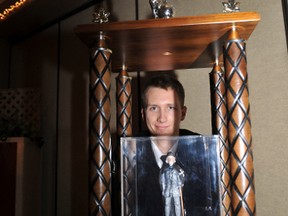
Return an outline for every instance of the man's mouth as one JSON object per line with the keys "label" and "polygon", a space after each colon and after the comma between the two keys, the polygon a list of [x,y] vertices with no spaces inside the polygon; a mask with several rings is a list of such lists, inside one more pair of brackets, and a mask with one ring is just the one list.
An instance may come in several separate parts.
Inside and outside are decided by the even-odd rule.
{"label": "man's mouth", "polygon": [[159,126],[157,126],[155,127],[159,130],[165,130],[169,127],[168,126],[164,126],[163,125]]}

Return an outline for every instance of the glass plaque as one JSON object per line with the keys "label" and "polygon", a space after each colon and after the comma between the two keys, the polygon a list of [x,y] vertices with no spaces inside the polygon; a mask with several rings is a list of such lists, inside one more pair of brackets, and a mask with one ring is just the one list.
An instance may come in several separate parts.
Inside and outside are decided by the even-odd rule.
{"label": "glass plaque", "polygon": [[221,212],[220,185],[220,161],[218,136],[202,136],[161,137],[137,137],[121,138],[121,204],[122,216],[207,216],[220,216]]}

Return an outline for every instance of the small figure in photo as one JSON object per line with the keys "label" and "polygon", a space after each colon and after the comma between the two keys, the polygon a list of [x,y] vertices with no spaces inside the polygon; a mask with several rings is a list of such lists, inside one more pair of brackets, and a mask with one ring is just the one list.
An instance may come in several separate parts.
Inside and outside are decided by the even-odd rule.
{"label": "small figure in photo", "polygon": [[162,167],[160,171],[160,185],[161,187],[164,204],[164,208],[165,216],[184,216],[184,209],[182,192],[182,188],[184,185],[184,172],[179,165],[176,164],[176,158],[173,152],[168,152],[168,153]]}

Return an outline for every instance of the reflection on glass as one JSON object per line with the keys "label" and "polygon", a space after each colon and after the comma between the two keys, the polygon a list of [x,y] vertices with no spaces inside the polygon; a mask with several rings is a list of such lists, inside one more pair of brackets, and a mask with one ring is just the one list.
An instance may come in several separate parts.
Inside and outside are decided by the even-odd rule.
{"label": "reflection on glass", "polygon": [[219,175],[219,153],[218,136],[184,136],[180,137],[149,137],[121,138],[121,180],[122,184],[121,189],[122,193],[122,215],[125,216],[190,216],[220,216],[221,200],[220,202]]}

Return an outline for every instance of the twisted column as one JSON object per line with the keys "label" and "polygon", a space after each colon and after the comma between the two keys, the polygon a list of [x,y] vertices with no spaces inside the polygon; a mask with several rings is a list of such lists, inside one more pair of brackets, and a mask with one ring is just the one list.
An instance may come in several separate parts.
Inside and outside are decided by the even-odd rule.
{"label": "twisted column", "polygon": [[[132,136],[132,104],[131,81],[132,77],[129,77],[127,72],[124,68],[119,74],[120,75],[116,78],[117,94],[116,98],[117,102],[117,132],[118,138],[123,137]],[[117,139],[116,146],[114,146],[113,155],[113,160],[115,161],[117,169],[114,176],[113,187],[113,205],[114,207],[118,206],[118,211],[113,212],[113,215],[120,215],[121,203],[121,190],[120,162],[121,160],[119,139]],[[124,215],[132,215],[132,209],[130,205],[133,199],[132,191],[130,185],[131,178],[128,178],[127,174],[130,170],[129,160],[125,156],[125,152],[123,156],[123,182],[124,187],[123,196],[123,209]]]}
{"label": "twisted column", "polygon": [[210,74],[210,84],[212,116],[212,130],[213,134],[219,135],[220,149],[220,166],[221,186],[222,216],[230,216],[232,212],[231,211],[231,204],[230,181],[230,153],[228,139],[228,135],[227,120],[228,116],[227,111],[226,96],[225,75],[220,67],[216,62]]}
{"label": "twisted column", "polygon": [[95,46],[90,53],[90,94],[89,129],[89,203],[89,216],[107,216],[111,215],[111,143],[110,120],[111,116],[110,105],[111,105],[109,92],[110,94],[111,62],[111,51],[107,49],[104,36],[100,35],[99,40],[95,42]]}
{"label": "twisted column", "polygon": [[117,130],[118,136],[122,137],[131,136],[132,134],[132,104],[131,83],[131,77],[129,77],[127,71],[123,69],[119,74],[120,75],[116,78],[117,84]]}
{"label": "twisted column", "polygon": [[228,120],[228,137],[231,153],[230,163],[232,206],[233,215],[239,215],[243,216],[248,215],[256,215],[255,198],[254,173],[253,161],[252,142],[251,127],[250,112],[249,95],[247,69],[246,66],[247,62],[245,41],[240,38],[236,29],[233,29],[230,34],[224,49],[224,60],[227,86],[226,87],[226,95],[229,119]]}

